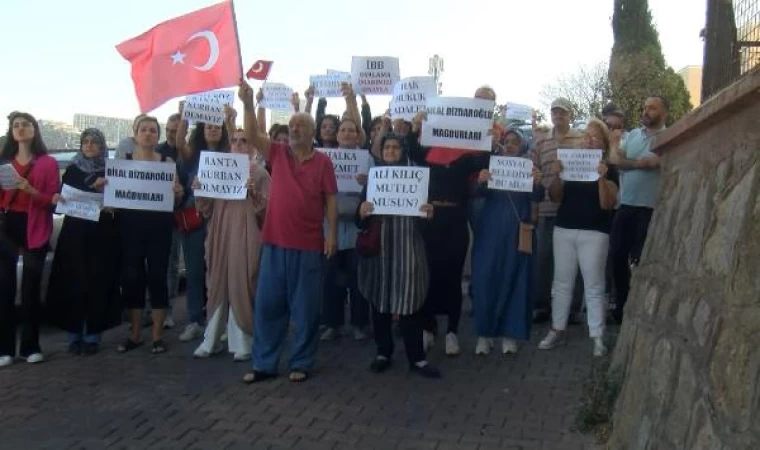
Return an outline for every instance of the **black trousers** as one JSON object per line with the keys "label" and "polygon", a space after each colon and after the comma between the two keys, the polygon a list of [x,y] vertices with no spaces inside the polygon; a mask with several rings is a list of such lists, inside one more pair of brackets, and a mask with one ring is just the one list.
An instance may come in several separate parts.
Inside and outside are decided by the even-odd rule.
{"label": "black trousers", "polygon": [[[408,361],[410,365],[425,360],[425,354],[423,348],[421,317],[419,312],[412,315],[399,316],[399,323]],[[394,351],[394,342],[392,332],[392,315],[388,313],[380,314],[373,308],[374,337],[377,348],[377,355],[390,359]]]}
{"label": "black trousers", "polygon": [[150,297],[152,309],[168,309],[168,291],[167,276],[173,229],[172,216],[161,213],[141,211],[122,211],[120,217],[120,226],[122,242],[122,296],[126,309],[143,309],[146,304],[146,286]]}
{"label": "black trousers", "polygon": [[429,267],[430,283],[426,300],[422,313],[423,319],[423,329],[436,334],[437,326],[435,316],[440,313],[448,316],[448,332],[457,333],[461,316],[463,296],[462,291],[462,277],[469,244],[469,235],[466,209],[459,207],[441,207],[436,209],[433,219],[426,226],[423,233]]}
{"label": "black trousers", "polygon": [[6,218],[7,222],[6,233],[14,242],[23,243],[23,270],[21,282],[21,300],[20,317],[16,315],[15,301],[17,293],[17,274],[18,252],[5,241],[0,241],[0,356],[16,356],[16,333],[19,326],[21,330],[21,341],[19,351],[19,356],[26,357],[34,353],[41,352],[39,341],[39,328],[42,315],[41,304],[41,285],[45,261],[48,250],[48,244],[38,249],[31,250],[27,248],[26,238],[27,228],[27,213],[8,212]]}
{"label": "black trousers", "polygon": [[630,263],[638,264],[645,243],[653,209],[644,207],[637,207],[622,205],[616,213],[610,237],[610,253],[612,260],[614,282],[616,293],[616,306],[615,315],[620,319],[629,294],[631,273],[630,268]]}

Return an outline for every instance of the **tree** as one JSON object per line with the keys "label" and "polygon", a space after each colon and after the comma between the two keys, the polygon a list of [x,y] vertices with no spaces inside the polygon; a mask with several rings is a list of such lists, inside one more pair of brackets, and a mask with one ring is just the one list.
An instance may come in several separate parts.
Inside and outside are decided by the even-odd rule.
{"label": "tree", "polygon": [[575,119],[584,119],[600,116],[602,109],[607,102],[609,94],[608,69],[606,61],[592,66],[582,66],[575,72],[560,76],[555,82],[545,85],[540,92],[541,101],[547,109],[556,98],[563,97],[569,100],[573,106],[573,111]]}
{"label": "tree", "polygon": [[670,122],[674,122],[688,113],[692,107],[688,92],[682,79],[672,68],[666,65],[659,40],[658,34],[653,24],[647,0],[615,0],[612,24],[613,28],[614,42],[610,59],[608,76],[609,80],[609,98],[626,113],[626,126],[631,127],[638,126],[641,108],[645,99],[652,95],[661,95],[670,102]]}

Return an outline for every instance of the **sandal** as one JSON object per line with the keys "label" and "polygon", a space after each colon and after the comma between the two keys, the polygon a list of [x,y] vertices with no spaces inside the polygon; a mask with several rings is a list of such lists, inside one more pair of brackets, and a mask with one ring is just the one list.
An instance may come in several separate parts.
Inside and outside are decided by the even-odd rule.
{"label": "sandal", "polygon": [[161,340],[158,340],[153,342],[151,352],[153,354],[161,354],[166,352],[167,350],[165,343]]}
{"label": "sandal", "polygon": [[305,382],[309,377],[309,373],[304,370],[298,369],[294,369],[290,371],[289,380],[290,381],[294,383],[298,383]]}
{"label": "sandal", "polygon": [[117,346],[116,351],[119,353],[125,353],[133,350],[143,345],[143,342],[135,342],[128,338],[124,343]]}
{"label": "sandal", "polygon": [[246,384],[250,384],[257,383],[265,381],[270,380],[276,377],[276,374],[261,371],[253,369],[253,371],[245,374],[242,381]]}

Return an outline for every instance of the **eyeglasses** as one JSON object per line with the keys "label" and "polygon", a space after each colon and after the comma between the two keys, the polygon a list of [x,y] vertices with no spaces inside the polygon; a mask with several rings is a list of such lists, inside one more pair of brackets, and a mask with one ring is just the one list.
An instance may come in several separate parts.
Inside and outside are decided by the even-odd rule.
{"label": "eyeglasses", "polygon": [[624,128],[622,124],[614,124],[606,123],[607,126],[609,130],[616,130],[620,129],[621,130]]}

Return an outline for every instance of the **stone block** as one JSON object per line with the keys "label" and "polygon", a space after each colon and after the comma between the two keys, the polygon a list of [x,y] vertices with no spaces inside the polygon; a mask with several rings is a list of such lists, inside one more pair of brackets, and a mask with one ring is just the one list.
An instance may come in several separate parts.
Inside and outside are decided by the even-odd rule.
{"label": "stone block", "polygon": [[760,350],[751,342],[743,329],[739,325],[738,317],[732,317],[725,320],[732,325],[723,327],[718,337],[709,366],[709,378],[714,407],[722,422],[728,424],[735,430],[739,432],[745,432],[749,430],[752,399],[756,389],[760,359]]}
{"label": "stone block", "polygon": [[687,411],[692,411],[695,401],[695,397],[697,386],[697,378],[694,367],[691,360],[687,354],[683,354],[680,362],[673,401],[668,414],[666,425],[663,430],[669,441],[674,444],[677,448],[685,448],[686,440],[690,417]]}
{"label": "stone block", "polygon": [[749,201],[755,178],[756,166],[752,166],[744,175],[741,180],[723,200],[719,202],[716,214],[717,223],[705,246],[704,256],[703,260],[708,270],[716,274],[729,275],[733,269],[736,257],[736,247],[740,237],[740,232],[744,224],[749,208]]}
{"label": "stone block", "polygon": [[698,402],[693,408],[691,416],[691,424],[689,432],[689,444],[686,448],[693,450],[723,450],[723,444],[715,433],[714,427],[707,408],[703,402]]}
{"label": "stone block", "polygon": [[672,342],[666,338],[662,338],[657,343],[652,351],[651,362],[649,366],[649,393],[651,406],[649,410],[655,423],[660,423],[660,415],[664,410],[666,405],[670,403],[670,398],[673,375],[677,369],[678,359],[676,354],[676,350]]}
{"label": "stone block", "polygon": [[719,317],[706,301],[700,300],[697,304],[692,322],[693,330],[697,338],[699,345],[704,347],[708,344],[714,331],[718,325]]}

